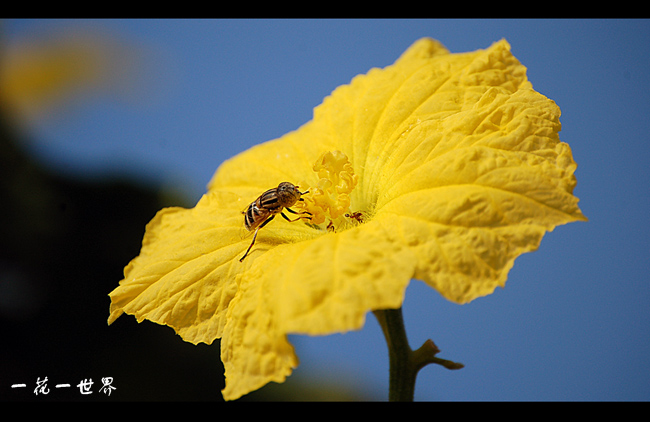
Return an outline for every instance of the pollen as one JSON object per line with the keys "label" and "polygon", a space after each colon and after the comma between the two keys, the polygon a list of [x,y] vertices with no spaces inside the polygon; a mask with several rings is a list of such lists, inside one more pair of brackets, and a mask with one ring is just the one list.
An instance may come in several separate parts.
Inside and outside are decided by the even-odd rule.
{"label": "pollen", "polygon": [[350,211],[350,194],[357,185],[358,177],[355,173],[349,158],[341,151],[329,151],[324,153],[318,158],[313,166],[313,170],[317,176],[317,181],[315,185],[309,187],[309,194],[304,196],[301,205],[304,210],[312,214],[311,223],[317,225],[327,221],[330,228],[333,222]]}

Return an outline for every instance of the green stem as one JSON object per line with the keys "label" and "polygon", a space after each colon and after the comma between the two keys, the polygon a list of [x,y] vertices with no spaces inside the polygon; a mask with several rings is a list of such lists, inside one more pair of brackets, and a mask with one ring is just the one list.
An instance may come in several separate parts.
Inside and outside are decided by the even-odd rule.
{"label": "green stem", "polygon": [[404,325],[401,308],[395,309],[379,310],[373,312],[381,326],[388,345],[389,355],[389,401],[413,401],[417,374],[419,370],[428,364],[433,363],[439,364],[449,369],[462,369],[462,364],[435,357],[440,351],[432,340],[428,340],[418,349],[414,351],[409,346]]}

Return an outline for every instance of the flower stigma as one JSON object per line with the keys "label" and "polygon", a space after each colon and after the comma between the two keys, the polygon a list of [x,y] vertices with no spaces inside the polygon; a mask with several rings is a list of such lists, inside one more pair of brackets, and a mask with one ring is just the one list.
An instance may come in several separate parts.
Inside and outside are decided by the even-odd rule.
{"label": "flower stigma", "polygon": [[339,228],[347,228],[363,221],[361,217],[363,213],[357,210],[350,210],[351,200],[350,195],[358,183],[358,176],[355,172],[349,159],[342,151],[335,150],[323,153],[316,161],[312,168],[318,178],[317,184],[308,188],[309,193],[303,197],[304,201],[300,201],[296,206],[312,214],[309,224],[313,226],[318,226],[327,222],[326,230],[335,231]]}

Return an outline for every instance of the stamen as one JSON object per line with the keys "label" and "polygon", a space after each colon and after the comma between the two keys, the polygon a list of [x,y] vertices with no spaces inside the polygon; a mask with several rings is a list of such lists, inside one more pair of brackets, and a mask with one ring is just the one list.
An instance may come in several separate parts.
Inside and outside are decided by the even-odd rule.
{"label": "stamen", "polygon": [[304,196],[302,201],[297,205],[312,214],[311,223],[317,225],[329,220],[328,228],[333,221],[350,212],[350,194],[357,185],[358,178],[347,156],[340,151],[329,151],[322,154],[313,166],[313,170],[318,176],[318,181],[315,186],[309,186],[309,194]]}

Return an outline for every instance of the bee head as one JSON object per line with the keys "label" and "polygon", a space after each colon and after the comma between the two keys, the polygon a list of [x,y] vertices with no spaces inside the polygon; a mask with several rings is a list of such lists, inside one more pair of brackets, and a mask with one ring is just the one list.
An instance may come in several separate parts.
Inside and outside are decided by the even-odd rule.
{"label": "bee head", "polygon": [[296,186],[289,182],[283,182],[278,185],[277,192],[278,198],[280,203],[285,207],[289,207],[295,204],[300,199],[301,195],[308,192],[301,193],[298,186]]}

